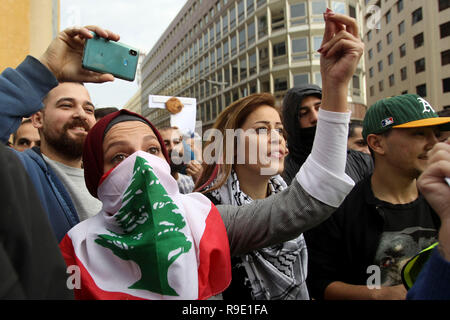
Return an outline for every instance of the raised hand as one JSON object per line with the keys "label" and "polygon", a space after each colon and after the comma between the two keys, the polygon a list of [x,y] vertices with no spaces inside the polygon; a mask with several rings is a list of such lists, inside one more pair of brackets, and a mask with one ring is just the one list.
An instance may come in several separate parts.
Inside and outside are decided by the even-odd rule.
{"label": "raised hand", "polygon": [[88,26],[84,27],[74,27],[66,29],[58,34],[58,36],[53,40],[40,60],[55,76],[59,82],[67,81],[80,82],[94,82],[99,83],[115,80],[111,74],[103,74],[87,70],[82,67],[82,58],[85,41],[93,37],[90,31],[93,31],[102,37],[115,41],[119,40],[120,36],[112,32],[96,26]]}
{"label": "raised hand", "polygon": [[[328,9],[324,14],[325,24],[325,28],[323,40],[321,48],[318,50],[321,54],[321,59],[320,61],[324,96],[322,100],[322,106],[326,109],[334,111],[344,111],[341,107],[346,104],[348,85],[357,67],[359,61],[364,51],[364,45],[359,36],[358,26],[356,20],[348,16],[335,13]],[[328,107],[335,106],[335,109]]]}

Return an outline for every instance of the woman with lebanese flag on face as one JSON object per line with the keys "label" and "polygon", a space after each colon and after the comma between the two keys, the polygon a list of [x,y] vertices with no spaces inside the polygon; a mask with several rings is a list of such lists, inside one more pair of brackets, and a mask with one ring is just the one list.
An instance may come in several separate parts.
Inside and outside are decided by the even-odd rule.
{"label": "woman with lebanese flag on face", "polygon": [[126,110],[113,113],[100,120],[90,131],[86,139],[83,157],[86,184],[90,193],[103,202],[102,210],[95,216],[82,222],[69,231],[60,246],[67,265],[79,268],[81,281],[74,291],[77,299],[206,299],[225,290],[231,280],[230,257],[293,239],[327,219],[342,202],[355,183],[345,174],[346,144],[350,114],[347,110],[347,95],[348,85],[363,51],[363,45],[358,35],[358,28],[354,19],[328,11],[325,15],[326,26],[321,53],[321,68],[323,83],[323,96],[314,144],[311,154],[299,171],[290,186],[278,194],[243,206],[220,205],[216,207],[204,196],[198,193],[183,195],[179,193],[177,184],[170,174],[169,159],[160,135],[147,119]]}

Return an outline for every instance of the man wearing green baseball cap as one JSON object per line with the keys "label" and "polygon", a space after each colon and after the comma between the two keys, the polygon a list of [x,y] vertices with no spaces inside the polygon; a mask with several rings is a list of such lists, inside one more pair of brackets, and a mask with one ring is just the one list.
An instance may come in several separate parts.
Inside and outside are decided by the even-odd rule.
{"label": "man wearing green baseball cap", "polygon": [[437,241],[439,218],[417,189],[416,180],[427,166],[428,152],[438,141],[441,129],[448,129],[450,117],[439,117],[429,102],[413,93],[380,100],[369,108],[363,122],[363,136],[368,145],[374,160],[374,170],[372,175],[357,184],[341,206],[328,220],[315,229],[305,234],[309,255],[308,286],[314,298],[322,299],[405,299],[407,291],[402,283],[401,274],[402,267],[410,258]]}

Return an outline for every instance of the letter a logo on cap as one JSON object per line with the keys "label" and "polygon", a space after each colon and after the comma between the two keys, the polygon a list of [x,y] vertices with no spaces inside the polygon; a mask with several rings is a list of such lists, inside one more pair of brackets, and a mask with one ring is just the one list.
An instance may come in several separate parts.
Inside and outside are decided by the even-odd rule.
{"label": "letter a logo on cap", "polygon": [[418,97],[420,98],[417,98],[418,101],[422,103],[424,108],[423,113],[430,112],[431,112],[435,113],[434,109],[431,106],[425,99]]}

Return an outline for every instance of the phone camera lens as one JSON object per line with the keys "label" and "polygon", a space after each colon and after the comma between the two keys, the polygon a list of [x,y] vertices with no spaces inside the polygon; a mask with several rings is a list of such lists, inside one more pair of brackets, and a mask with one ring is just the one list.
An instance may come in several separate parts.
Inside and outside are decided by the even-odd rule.
{"label": "phone camera lens", "polygon": [[133,50],[131,50],[129,51],[130,55],[135,56],[137,55],[137,51]]}

